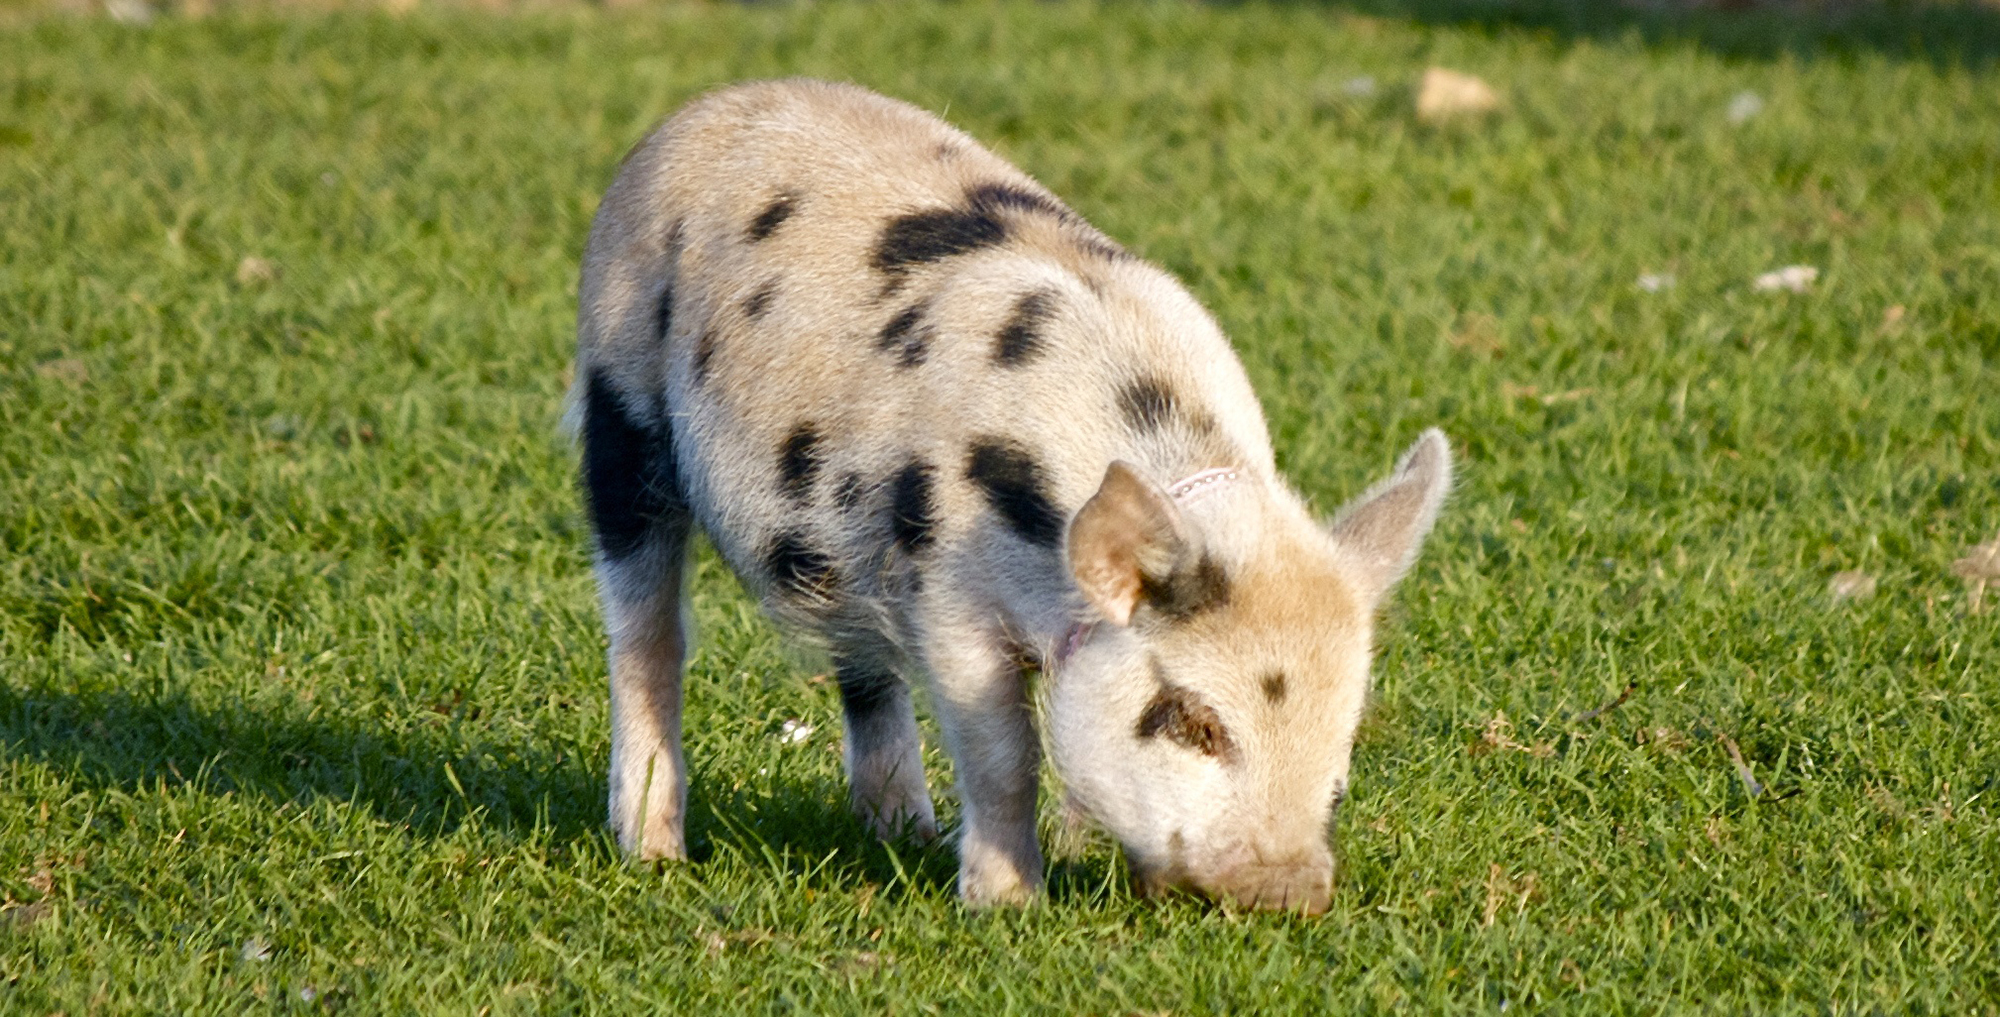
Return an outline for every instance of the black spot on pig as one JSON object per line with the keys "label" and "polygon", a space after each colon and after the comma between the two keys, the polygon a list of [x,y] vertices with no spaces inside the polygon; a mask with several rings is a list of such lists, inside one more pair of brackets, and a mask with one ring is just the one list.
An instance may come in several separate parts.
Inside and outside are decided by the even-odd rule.
{"label": "black spot on pig", "polygon": [[764,557],[767,573],[783,593],[803,599],[822,599],[833,585],[834,573],[832,561],[827,554],[811,546],[801,531],[791,530],[779,534],[772,542]]}
{"label": "black spot on pig", "polygon": [[1230,581],[1221,564],[1210,554],[1204,553],[1192,565],[1183,565],[1161,579],[1142,574],[1140,585],[1142,604],[1158,617],[1172,623],[1184,622],[1197,616],[1227,606],[1231,596]]}
{"label": "black spot on pig", "polygon": [[933,542],[935,521],[934,488],[934,471],[929,465],[913,459],[897,473],[891,484],[890,513],[890,528],[895,543],[906,552],[919,552]]}
{"label": "black spot on pig", "polygon": [[1205,435],[1214,431],[1217,425],[1213,417],[1201,409],[1186,407],[1173,390],[1160,378],[1148,376],[1127,383],[1118,393],[1118,406],[1125,420],[1136,431],[1142,434],[1157,432],[1175,424],[1181,425],[1197,435]]}
{"label": "black spot on pig", "polygon": [[746,229],[746,238],[753,243],[768,239],[794,212],[794,198],[789,194],[784,194],[777,197],[755,217]]}
{"label": "black spot on pig", "polygon": [[895,281],[913,267],[999,245],[1006,239],[1006,228],[992,212],[969,208],[943,208],[912,213],[894,218],[884,228],[871,258],[875,268]]}
{"label": "black spot on pig", "polygon": [[1287,695],[1287,677],[1282,671],[1273,671],[1264,675],[1260,681],[1260,687],[1266,701],[1274,705],[1281,703]]}
{"label": "black spot on pig", "polygon": [[742,308],[745,315],[752,320],[760,318],[768,311],[777,291],[778,281],[774,279],[767,282],[750,295],[743,303]]}
{"label": "black spot on pig", "polygon": [[1076,240],[1080,249],[1089,254],[1110,261],[1123,261],[1132,257],[1125,249],[1093,229]]}
{"label": "black spot on pig", "polygon": [[966,202],[970,208],[990,215],[1004,209],[1047,215],[1066,221],[1077,221],[1075,213],[1054,198],[1017,185],[1000,183],[989,183],[970,187],[966,193]]}
{"label": "black spot on pig", "polygon": [[996,437],[981,437],[972,445],[967,458],[966,475],[982,492],[991,507],[1015,533],[1030,544],[1052,548],[1059,542],[1064,519],[1052,502],[1045,473],[1032,454],[1016,443]]}
{"label": "black spot on pig", "polygon": [[607,559],[617,560],[640,550],[655,526],[686,514],[687,507],[679,487],[668,417],[662,415],[657,426],[647,426],[635,420],[602,369],[593,369],[587,379],[583,410],[583,480],[600,549]]}
{"label": "black spot on pig", "polygon": [[808,423],[797,426],[789,435],[781,446],[779,465],[781,485],[786,494],[796,500],[803,501],[809,497],[811,485],[823,462],[823,453],[820,436],[814,425]]}
{"label": "black spot on pig", "polygon": [[1141,740],[1163,737],[1183,747],[1213,758],[1228,760],[1236,754],[1233,740],[1216,711],[1192,691],[1167,681],[1156,661],[1155,671],[1160,680],[1159,690],[1143,710],[1135,727],[1135,736]]}
{"label": "black spot on pig", "polygon": [[1054,310],[1054,293],[1044,289],[1025,294],[1017,301],[1009,318],[998,333],[994,354],[996,361],[1003,366],[1018,367],[1033,359],[1044,350],[1044,329]]}
{"label": "black spot on pig", "polygon": [[879,348],[894,355],[900,367],[913,367],[925,360],[930,342],[935,336],[935,327],[926,318],[926,307],[920,303],[906,308],[887,323],[879,334],[877,342]]}
{"label": "black spot on pig", "polygon": [[872,717],[885,709],[895,706],[903,691],[901,679],[889,670],[874,663],[836,656],[835,673],[842,700],[844,714],[850,726],[859,721]]}

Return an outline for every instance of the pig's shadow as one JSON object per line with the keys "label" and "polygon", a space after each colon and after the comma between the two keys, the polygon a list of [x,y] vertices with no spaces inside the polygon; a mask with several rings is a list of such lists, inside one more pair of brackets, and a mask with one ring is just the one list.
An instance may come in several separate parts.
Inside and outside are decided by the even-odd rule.
{"label": "pig's shadow", "polygon": [[[30,760],[62,772],[85,794],[115,791],[143,797],[164,786],[193,785],[205,793],[263,802],[273,810],[325,800],[349,803],[427,839],[455,836],[468,825],[508,838],[614,851],[604,824],[604,746],[493,739],[473,718],[446,716],[416,725],[313,715],[302,703],[264,709],[247,704],[203,705],[174,692],[148,697],[124,690],[94,695],[0,686],[0,758]],[[878,842],[847,810],[844,785],[817,776],[778,774],[751,784],[721,766],[708,771],[694,758],[688,836],[696,863],[727,852],[765,868],[788,885],[867,882],[928,895],[953,893],[957,860],[947,838],[926,845]],[[1094,851],[1090,857],[1057,861],[1050,869],[1053,896],[1094,895],[1123,879],[1116,861]]]}
{"label": "pig's shadow", "polygon": [[[554,745],[531,739],[495,739],[464,717],[438,717],[437,723],[372,723],[344,717],[314,717],[298,702],[267,710],[238,703],[213,708],[173,692],[153,697],[122,691],[92,695],[0,686],[0,758],[29,760],[62,772],[81,792],[150,796],[163,786],[193,785],[205,793],[261,801],[273,809],[330,801],[353,804],[420,837],[453,837],[469,824],[503,837],[614,851],[604,824],[603,745]],[[949,846],[905,843],[883,847],[847,812],[844,789],[813,777],[775,777],[753,793],[732,790],[732,774],[703,772],[696,758],[688,821],[690,851],[697,861],[725,852],[763,861],[790,877],[899,883],[924,891],[948,891],[957,872]]]}

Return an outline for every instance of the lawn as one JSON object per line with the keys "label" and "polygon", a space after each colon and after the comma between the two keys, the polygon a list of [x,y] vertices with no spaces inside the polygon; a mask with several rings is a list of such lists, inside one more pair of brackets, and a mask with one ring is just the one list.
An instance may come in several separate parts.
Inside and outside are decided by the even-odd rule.
{"label": "lawn", "polygon": [[[1651,16],[1608,5],[904,6],[836,4],[462,11],[271,10],[133,24],[12,7],[0,34],[0,1013],[46,1013],[1449,1012],[1998,1013],[2000,996],[2000,589],[1978,613],[1952,565],[2000,525],[2000,9]],[[591,214],[623,151],[683,101],[721,82],[793,72],[857,81],[942,112],[1047,183],[1116,239],[1179,275],[1233,335],[1270,416],[1282,466],[1323,510],[1339,506],[1430,424],[1452,435],[1463,474],[1437,531],[1385,617],[1374,698],[1337,828],[1334,906],[1317,921],[1137,898],[1113,849],[1044,812],[1053,852],[1048,899],[1024,912],[967,914],[955,900],[950,846],[877,845],[845,814],[837,698],[822,661],[783,638],[704,551],[690,689],[693,864],[627,866],[602,825],[608,731],[601,632],[571,447],[557,428],[573,337],[576,269]],[[1504,108],[1435,124],[1414,116],[1415,83],[1434,64],[1485,77]],[[1818,270],[1800,293],[1754,280],[1793,264]],[[949,788],[949,760],[931,750],[932,787]]]}

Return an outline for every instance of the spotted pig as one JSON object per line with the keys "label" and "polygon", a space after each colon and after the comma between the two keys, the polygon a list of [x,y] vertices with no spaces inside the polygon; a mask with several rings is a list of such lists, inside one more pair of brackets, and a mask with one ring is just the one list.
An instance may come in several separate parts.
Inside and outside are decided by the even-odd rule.
{"label": "spotted pig", "polygon": [[831,650],[844,709],[852,807],[879,834],[937,834],[907,683],[926,682],[956,770],[962,807],[960,894],[970,904],[1027,901],[1043,881],[1036,822],[1040,719],[1069,803],[1118,838],[1142,887],[1183,888],[1246,906],[1323,911],[1330,892],[1329,818],[1346,788],[1351,746],[1368,688],[1373,614],[1430,529],[1450,482],[1450,449],[1439,431],[1424,432],[1387,477],[1327,524],[1276,475],[1268,432],[1243,370],[1216,323],[1168,274],[1125,251],[1032,179],[931,114],[855,87],[797,79],[732,86],[695,101],[637,145],[597,211],[583,264],[575,395],[609,649],[612,707],[611,822],[624,849],[640,859],[681,858],[687,782],[681,744],[687,546],[696,524],[772,614],[813,634]]}

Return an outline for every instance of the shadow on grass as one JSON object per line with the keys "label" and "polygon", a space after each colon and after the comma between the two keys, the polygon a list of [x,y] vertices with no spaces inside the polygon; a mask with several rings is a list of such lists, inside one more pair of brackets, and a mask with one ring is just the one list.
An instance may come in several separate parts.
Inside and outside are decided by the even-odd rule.
{"label": "shadow on grass", "polygon": [[[606,786],[603,771],[559,746],[467,738],[458,719],[406,730],[311,716],[308,703],[272,712],[242,705],[214,709],[178,694],[150,697],[125,692],[91,695],[0,687],[0,758],[29,759],[62,771],[84,791],[138,795],[184,786],[277,806],[326,799],[352,804],[424,837],[448,837],[468,824],[512,838],[564,845],[593,840],[612,852],[604,819]],[[922,893],[949,892],[956,878],[955,854],[946,843],[882,845],[846,810],[845,789],[818,778],[778,776],[745,786],[733,772],[704,772],[696,759],[687,833],[697,863],[725,851],[786,880],[858,879]]]}
{"label": "shadow on grass", "polygon": [[94,695],[0,687],[0,753],[56,766],[85,788],[137,793],[189,784],[214,795],[229,792],[276,803],[331,798],[368,808],[382,818],[434,836],[454,830],[476,814],[486,826],[522,832],[540,826],[561,840],[584,836],[599,823],[601,777],[559,751],[540,751],[515,745],[482,744],[454,736],[445,717],[434,726],[402,731],[312,716],[308,704],[293,704],[273,712],[242,704],[217,709],[176,694],[145,696],[123,691]]}
{"label": "shadow on grass", "polygon": [[1988,67],[2000,56],[2000,7],[1971,0],[1826,0],[1696,2],[1686,0],[1291,0],[1295,5],[1335,9],[1427,25],[1471,28],[1494,34],[1522,32],[1548,36],[1563,42],[1612,41],[1632,36],[1654,46],[1686,45],[1739,59],[1842,59],[1872,53],[1895,59],[1920,60],[1943,66]]}

